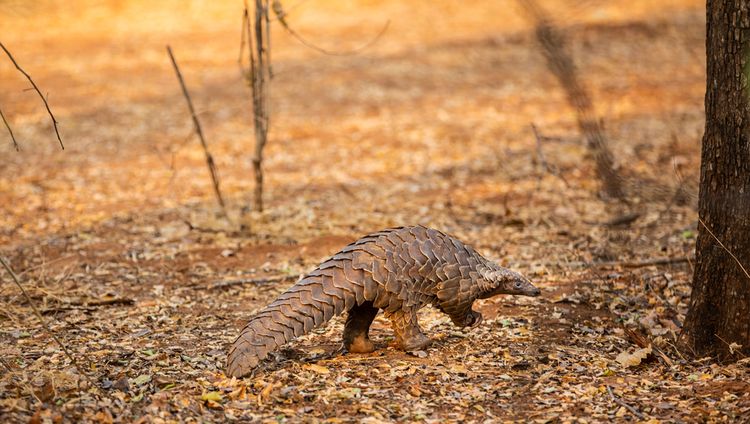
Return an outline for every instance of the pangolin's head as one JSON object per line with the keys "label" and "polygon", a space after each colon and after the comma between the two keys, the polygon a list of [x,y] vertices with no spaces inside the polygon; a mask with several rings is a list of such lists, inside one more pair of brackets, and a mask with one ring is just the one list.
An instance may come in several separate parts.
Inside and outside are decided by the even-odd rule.
{"label": "pangolin's head", "polygon": [[479,297],[483,299],[489,298],[501,294],[505,294],[529,296],[537,296],[541,294],[540,290],[536,287],[525,277],[519,273],[508,269],[496,266],[490,268],[484,269],[480,272],[486,284]]}

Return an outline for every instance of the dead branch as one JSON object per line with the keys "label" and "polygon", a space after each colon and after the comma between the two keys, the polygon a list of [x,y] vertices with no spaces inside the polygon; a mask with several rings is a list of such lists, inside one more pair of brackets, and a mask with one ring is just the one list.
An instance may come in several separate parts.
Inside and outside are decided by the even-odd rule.
{"label": "dead branch", "polygon": [[204,287],[209,290],[247,284],[263,284],[275,282],[279,282],[291,280],[299,278],[301,274],[291,274],[289,275],[285,275],[272,277],[228,280],[223,280],[217,281]]}
{"label": "dead branch", "polygon": [[536,36],[550,70],[557,78],[559,83],[565,91],[569,104],[575,108],[579,127],[587,141],[587,146],[595,158],[597,174],[602,183],[604,192],[609,196],[623,201],[627,200],[622,185],[622,179],[614,167],[614,160],[600,124],[596,118],[592,103],[588,92],[579,79],[572,58],[566,49],[564,37],[553,27],[550,20],[534,0],[519,0],[536,29]]}
{"label": "dead branch", "polygon": [[644,421],[645,416],[632,406],[628,404],[619,398],[615,396],[610,386],[606,385],[607,390],[612,400],[617,404],[625,408],[638,418]]}
{"label": "dead branch", "polygon": [[308,41],[290,27],[286,19],[287,14],[284,10],[280,0],[274,0],[272,4],[273,11],[282,27],[293,37],[305,46],[326,55],[337,56],[350,56],[355,55],[375,44],[387,30],[390,24],[390,20],[387,21],[382,28],[371,40],[360,46],[348,51],[333,51],[322,48]]}
{"label": "dead branch", "polygon": [[55,117],[50,108],[47,100],[33,80],[29,74],[23,70],[13,57],[8,49],[0,41],[0,46],[5,52],[18,71],[22,73],[29,81],[34,89],[38,94],[42,100],[49,115],[52,121],[55,133],[62,150],[64,150],[64,146],[58,129],[58,122]]}
{"label": "dead branch", "polygon": [[220,207],[225,217],[228,217],[224,201],[220,189],[220,184],[214,160],[207,146],[200,123],[197,116],[189,93],[170,46],[167,44],[166,48],[188,106],[194,125],[195,130],[205,154],[206,162],[212,181],[215,194]]}
{"label": "dead branch", "polygon": [[81,368],[66,346],[49,327],[42,315],[12,269],[6,261],[0,255],[0,262],[24,296],[34,312],[44,329],[53,339],[58,345],[79,373],[86,378],[93,388],[94,383],[90,376]]}
{"label": "dead branch", "polygon": [[19,152],[20,150],[19,146],[15,138],[12,130],[4,115],[2,111],[2,109],[0,109],[0,117],[4,123],[9,133],[16,151]]}

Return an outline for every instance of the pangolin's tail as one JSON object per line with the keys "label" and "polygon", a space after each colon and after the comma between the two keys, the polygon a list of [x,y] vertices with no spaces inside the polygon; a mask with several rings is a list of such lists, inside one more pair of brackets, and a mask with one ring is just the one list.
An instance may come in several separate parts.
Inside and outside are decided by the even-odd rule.
{"label": "pangolin's tail", "polygon": [[350,260],[332,258],[281,295],[272,303],[252,317],[230,349],[227,361],[227,373],[232,376],[239,377],[247,375],[271,352],[295,338],[308,333],[313,329],[329,321],[332,317],[352,308],[356,304],[364,303],[365,280],[372,280],[364,277],[362,269],[352,269]]}

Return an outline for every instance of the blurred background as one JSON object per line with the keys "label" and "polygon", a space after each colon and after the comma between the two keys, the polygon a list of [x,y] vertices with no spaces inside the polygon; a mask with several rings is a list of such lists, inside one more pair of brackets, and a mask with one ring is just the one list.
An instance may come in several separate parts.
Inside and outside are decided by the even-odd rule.
{"label": "blurred background", "polygon": [[[501,217],[517,213],[519,219],[576,219],[606,207],[577,204],[571,200],[597,191],[593,164],[585,162],[586,148],[563,88],[548,67],[534,34],[535,23],[516,2],[304,1],[286,4],[288,19],[298,33],[325,49],[345,51],[367,43],[389,22],[386,34],[355,56],[325,56],[298,43],[278,23],[272,26],[271,124],[266,157],[266,219],[286,219],[295,228],[374,230],[377,222],[400,223],[417,215],[421,221],[441,220],[435,213],[447,204]],[[152,2],[128,1],[24,2],[0,1],[3,42],[44,91],[60,123],[67,150],[56,147],[47,114],[26,80],[5,59],[0,70],[0,104],[21,143],[22,153],[15,153],[6,132],[2,133],[0,179],[3,210],[0,238],[6,243],[94,224],[112,217],[149,214],[189,204],[211,205],[212,190],[201,151],[164,46],[171,43],[182,69],[220,173],[224,191],[236,209],[249,202],[252,191],[252,97],[238,65],[242,6],[239,2],[178,1]],[[568,49],[589,92],[596,115],[603,123],[618,166],[641,177],[678,185],[675,163],[689,178],[697,173],[697,155],[702,126],[704,13],[700,1],[544,1],[541,5],[567,38]],[[532,123],[548,140],[543,147],[548,162],[570,182],[569,187],[539,167]],[[259,223],[257,232],[278,233]],[[522,207],[532,197],[533,211]]]}

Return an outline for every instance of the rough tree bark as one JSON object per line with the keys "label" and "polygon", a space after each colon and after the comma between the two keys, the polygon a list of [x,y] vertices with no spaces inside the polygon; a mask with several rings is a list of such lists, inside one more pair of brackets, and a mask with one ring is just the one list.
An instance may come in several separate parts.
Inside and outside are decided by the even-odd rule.
{"label": "rough tree bark", "polygon": [[699,203],[699,233],[696,248],[696,262],[690,306],[683,332],[683,344],[697,355],[715,355],[723,359],[730,359],[739,350],[745,355],[750,355],[750,279],[746,270],[750,264],[750,111],[748,98],[750,70],[750,4],[746,1],[707,0],[707,87],[705,99],[706,123],[702,146]]}

